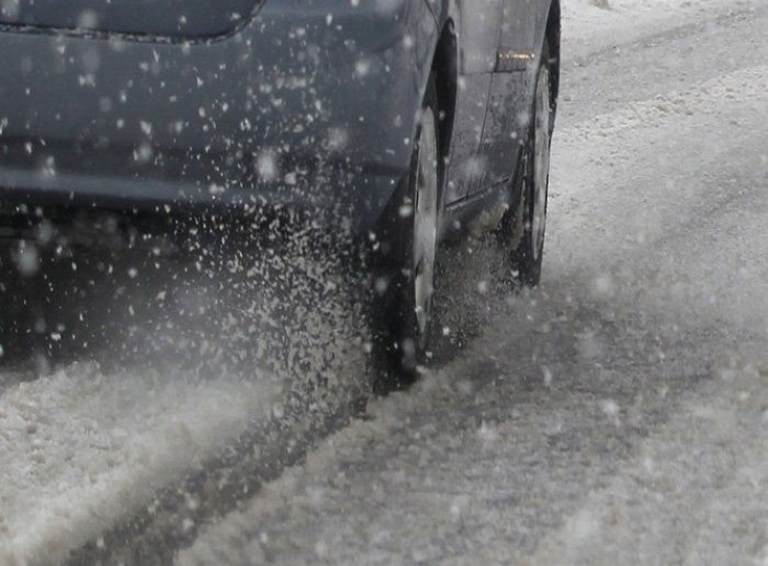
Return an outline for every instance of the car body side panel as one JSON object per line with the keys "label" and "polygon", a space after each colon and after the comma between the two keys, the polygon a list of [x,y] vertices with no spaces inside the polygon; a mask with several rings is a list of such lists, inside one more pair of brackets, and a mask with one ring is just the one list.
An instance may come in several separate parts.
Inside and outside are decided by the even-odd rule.
{"label": "car body side panel", "polygon": [[529,93],[532,81],[532,74],[526,71],[514,71],[516,72],[496,73],[493,77],[486,124],[483,139],[482,151],[486,157],[486,166],[481,189],[486,190],[507,182],[514,173],[519,154],[526,137],[527,128],[530,121],[530,100]]}
{"label": "car body side panel", "polygon": [[437,39],[437,25],[424,0],[394,0],[385,4],[365,1],[357,8],[330,0],[303,1],[268,1],[253,20],[231,39],[209,43],[175,44],[23,33],[0,33],[0,181],[4,197],[84,199],[87,204],[121,200],[133,207],[218,202],[285,202],[317,207],[340,206],[366,209],[350,216],[361,225],[372,223],[408,169],[417,117]]}
{"label": "car body side panel", "polygon": [[480,145],[485,124],[487,103],[491,80],[491,73],[478,73],[473,75],[460,75],[457,93],[457,110],[452,142],[452,150],[446,174],[445,197],[448,205],[465,198],[469,193],[474,192],[481,182],[486,164],[486,159],[480,152]]}
{"label": "car body side panel", "polygon": [[488,157],[483,189],[488,189],[507,181],[514,173],[520,150],[530,122],[535,73],[540,61],[540,54],[546,28],[546,20],[551,0],[505,0],[501,38],[496,71],[493,76],[486,123],[481,151]]}
{"label": "car body side panel", "polygon": [[457,24],[459,59],[459,72],[456,102],[456,116],[452,142],[452,151],[446,175],[445,202],[449,205],[464,198],[478,186],[482,179],[482,172],[486,162],[479,152],[483,129],[485,125],[488,98],[498,45],[500,29],[501,0],[453,0],[443,6],[450,19]]}

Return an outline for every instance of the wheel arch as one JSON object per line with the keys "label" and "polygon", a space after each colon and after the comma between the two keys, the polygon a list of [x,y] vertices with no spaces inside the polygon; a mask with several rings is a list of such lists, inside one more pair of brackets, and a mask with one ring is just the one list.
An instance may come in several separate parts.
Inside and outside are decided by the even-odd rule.
{"label": "wheel arch", "polygon": [[549,49],[549,59],[550,75],[552,83],[552,105],[555,109],[559,93],[560,79],[561,30],[561,13],[560,0],[552,0],[547,20],[545,35],[545,41],[547,41]]}
{"label": "wheel arch", "polygon": [[444,22],[436,45],[431,68],[431,72],[434,78],[437,95],[438,113],[438,130],[440,149],[443,158],[446,159],[450,153],[456,114],[456,107],[458,84],[458,42],[453,20],[449,18]]}

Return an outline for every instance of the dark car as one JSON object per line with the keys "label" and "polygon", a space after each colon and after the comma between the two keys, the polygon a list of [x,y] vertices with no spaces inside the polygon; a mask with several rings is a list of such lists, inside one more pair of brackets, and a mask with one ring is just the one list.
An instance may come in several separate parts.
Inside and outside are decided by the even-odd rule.
{"label": "dark car", "polygon": [[545,223],[550,141],[558,91],[560,16],[559,0],[114,0],[16,0],[0,3],[0,235],[20,239],[36,219],[45,218],[59,228],[83,214],[126,213],[137,219],[210,213],[235,217],[259,210],[300,210],[359,238],[377,269],[386,269],[392,280],[374,294],[387,303],[385,342],[404,371],[413,371],[426,349],[436,251],[443,237],[477,226],[493,230],[509,252],[510,270],[522,284],[536,284],[540,276]]}

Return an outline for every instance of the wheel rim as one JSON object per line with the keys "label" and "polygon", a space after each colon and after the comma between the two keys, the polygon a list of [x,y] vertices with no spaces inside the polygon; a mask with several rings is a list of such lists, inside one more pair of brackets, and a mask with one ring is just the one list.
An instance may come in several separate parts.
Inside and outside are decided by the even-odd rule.
{"label": "wheel rim", "polygon": [[413,287],[414,295],[414,303],[419,343],[422,347],[426,338],[432,299],[437,235],[438,184],[436,127],[434,113],[428,106],[423,112],[421,131],[417,153],[414,213],[414,247],[413,251],[414,269]]}
{"label": "wheel rim", "polygon": [[548,68],[544,64],[539,74],[536,90],[534,138],[533,204],[531,222],[532,249],[533,259],[537,261],[542,252],[546,225],[546,207],[549,171],[551,106],[550,101],[550,78]]}

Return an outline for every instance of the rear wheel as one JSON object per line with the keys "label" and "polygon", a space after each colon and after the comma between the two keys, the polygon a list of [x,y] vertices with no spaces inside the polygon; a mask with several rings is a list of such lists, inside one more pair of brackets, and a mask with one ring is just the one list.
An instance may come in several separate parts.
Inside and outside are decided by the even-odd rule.
{"label": "rear wheel", "polygon": [[395,243],[395,262],[391,269],[391,285],[388,292],[389,300],[383,300],[376,315],[385,326],[381,346],[384,358],[383,379],[379,380],[378,388],[385,390],[395,388],[414,379],[417,375],[419,366],[425,362],[429,341],[437,244],[437,234],[440,200],[441,164],[437,125],[437,100],[434,82],[430,80],[416,135],[408,183],[396,201],[396,212],[390,221]]}
{"label": "rear wheel", "polygon": [[503,245],[509,248],[512,278],[519,284],[526,286],[534,286],[539,283],[541,274],[546,223],[553,108],[552,103],[551,81],[548,61],[549,57],[545,42],[541,64],[537,73],[531,124],[523,147],[517,174],[513,180],[514,188],[512,201],[516,203],[504,215],[498,235]]}
{"label": "rear wheel", "polygon": [[414,372],[418,364],[422,362],[428,345],[434,285],[434,274],[437,245],[438,194],[438,153],[435,110],[429,104],[423,110],[421,129],[417,144],[416,163],[412,174],[413,194],[413,219],[410,229],[410,245],[406,245],[406,252],[404,273],[405,277],[404,316],[400,345],[402,360],[402,369],[407,372]]}

